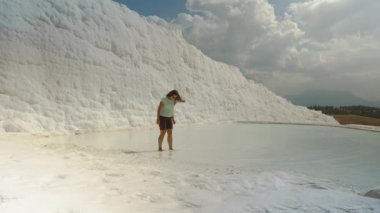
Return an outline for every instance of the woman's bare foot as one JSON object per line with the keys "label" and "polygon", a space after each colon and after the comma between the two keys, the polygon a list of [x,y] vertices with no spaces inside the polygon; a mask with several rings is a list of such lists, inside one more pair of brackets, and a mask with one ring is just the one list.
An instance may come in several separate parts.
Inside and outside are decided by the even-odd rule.
{"label": "woman's bare foot", "polygon": [[161,148],[159,148],[158,151],[163,151],[163,149]]}

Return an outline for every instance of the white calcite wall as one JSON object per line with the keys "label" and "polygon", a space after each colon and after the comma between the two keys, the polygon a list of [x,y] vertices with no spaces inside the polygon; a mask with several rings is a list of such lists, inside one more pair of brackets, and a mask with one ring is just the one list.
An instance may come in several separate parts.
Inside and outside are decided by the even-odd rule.
{"label": "white calcite wall", "polygon": [[64,133],[81,130],[103,130],[155,125],[156,108],[161,98],[171,89],[177,89],[186,98],[187,102],[176,107],[176,120],[181,123],[195,123],[229,121],[258,121],[329,124],[336,124],[334,119],[303,107],[295,106],[262,86],[244,78],[237,68],[212,60],[184,40],[180,31],[168,26],[164,26],[140,16],[126,7],[110,0],[0,0],[0,132],[37,133]]}

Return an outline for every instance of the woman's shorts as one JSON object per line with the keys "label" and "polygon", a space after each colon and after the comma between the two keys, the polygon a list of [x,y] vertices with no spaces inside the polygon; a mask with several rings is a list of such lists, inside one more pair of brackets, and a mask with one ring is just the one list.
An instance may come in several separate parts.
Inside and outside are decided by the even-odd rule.
{"label": "woman's shorts", "polygon": [[159,124],[160,130],[174,129],[173,128],[173,124],[172,117],[166,117],[160,116],[160,120]]}

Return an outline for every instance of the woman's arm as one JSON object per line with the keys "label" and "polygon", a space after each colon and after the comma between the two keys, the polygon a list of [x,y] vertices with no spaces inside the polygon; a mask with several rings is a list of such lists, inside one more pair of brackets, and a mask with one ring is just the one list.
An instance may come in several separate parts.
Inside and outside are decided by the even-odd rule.
{"label": "woman's arm", "polygon": [[161,101],[158,107],[157,112],[157,118],[156,123],[159,124],[160,120],[160,112],[162,108],[164,105],[162,101]]}

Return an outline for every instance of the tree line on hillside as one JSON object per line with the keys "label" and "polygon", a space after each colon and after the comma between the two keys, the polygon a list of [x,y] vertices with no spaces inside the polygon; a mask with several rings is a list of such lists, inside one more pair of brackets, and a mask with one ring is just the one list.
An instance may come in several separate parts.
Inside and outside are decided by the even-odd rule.
{"label": "tree line on hillside", "polygon": [[380,108],[364,106],[342,106],[338,107],[332,106],[309,106],[308,108],[313,110],[322,111],[322,113],[330,115],[344,115],[348,114],[357,115],[375,118],[379,118],[380,120]]}

